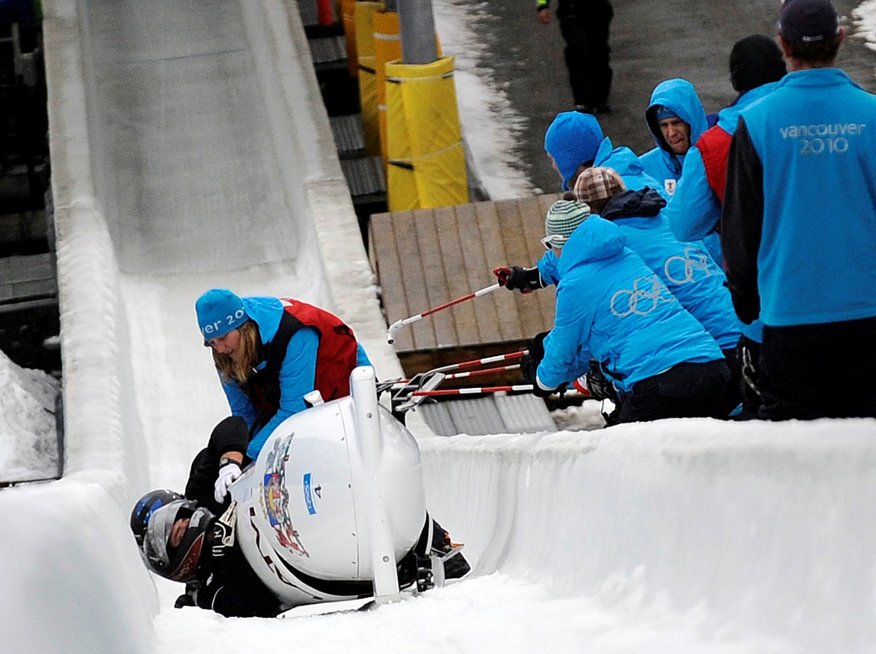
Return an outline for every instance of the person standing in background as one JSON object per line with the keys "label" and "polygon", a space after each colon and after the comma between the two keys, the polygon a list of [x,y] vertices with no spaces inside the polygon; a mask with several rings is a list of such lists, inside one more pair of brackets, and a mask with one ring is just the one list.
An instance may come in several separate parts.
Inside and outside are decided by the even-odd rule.
{"label": "person standing in background", "polygon": [[[760,317],[764,325],[760,364],[761,417],[775,420],[876,416],[876,294],[876,260],[873,256],[876,228],[876,96],[863,90],[834,63],[845,33],[829,0],[787,0],[781,8],[778,40],[790,71],[769,95],[742,112],[730,148],[720,235],[730,291],[738,317],[748,324]],[[827,393],[821,380],[831,380]]]}
{"label": "person standing in background", "polygon": [[[556,14],[559,21],[561,34],[565,42],[565,59],[576,108],[587,113],[610,113],[609,98],[613,72],[610,66],[609,26],[613,16],[613,9],[609,0],[557,0]],[[537,0],[537,14],[541,23],[549,24],[551,19],[550,0]]]}

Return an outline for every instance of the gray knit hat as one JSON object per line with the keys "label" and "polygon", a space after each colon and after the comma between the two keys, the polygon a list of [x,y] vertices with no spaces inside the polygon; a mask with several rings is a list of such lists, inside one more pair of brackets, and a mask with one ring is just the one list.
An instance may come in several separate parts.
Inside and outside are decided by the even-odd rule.
{"label": "gray knit hat", "polygon": [[560,200],[553,203],[547,213],[545,221],[545,237],[542,241],[546,248],[562,248],[575,229],[590,216],[590,208],[587,203],[567,200]]}

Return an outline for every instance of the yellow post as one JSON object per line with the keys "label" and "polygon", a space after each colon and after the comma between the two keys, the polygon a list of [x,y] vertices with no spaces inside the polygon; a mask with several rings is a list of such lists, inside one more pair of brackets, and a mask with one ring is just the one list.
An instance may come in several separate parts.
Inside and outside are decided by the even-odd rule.
{"label": "yellow post", "polygon": [[377,87],[372,19],[374,14],[383,9],[383,4],[379,2],[356,2],[355,15],[355,36],[357,51],[361,118],[363,129],[365,148],[369,156],[379,156],[381,152],[377,94]]}
{"label": "yellow post", "polygon": [[357,78],[358,74],[358,64],[357,49],[355,35],[355,16],[356,0],[339,0],[339,11],[344,32],[349,76],[351,80]]}
{"label": "yellow post", "polygon": [[381,155],[385,163],[387,158],[386,139],[386,113],[385,66],[387,62],[401,59],[401,40],[399,26],[399,16],[397,12],[387,11],[374,12],[372,19],[373,27],[375,61],[374,65],[375,71],[379,129],[381,148]]}
{"label": "yellow post", "polygon": [[429,64],[406,64],[391,61],[386,64],[387,143],[387,181],[389,211],[397,211],[469,203],[467,172],[453,76],[454,62],[453,57],[442,57]]}

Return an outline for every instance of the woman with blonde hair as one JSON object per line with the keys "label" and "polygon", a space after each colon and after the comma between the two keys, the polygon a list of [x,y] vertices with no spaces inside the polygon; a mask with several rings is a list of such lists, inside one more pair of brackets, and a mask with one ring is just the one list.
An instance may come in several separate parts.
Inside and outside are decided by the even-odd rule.
{"label": "woman with blonde hair", "polygon": [[240,443],[239,437],[217,447],[208,447],[195,460],[193,467],[202,465],[208,470],[220,469],[215,491],[217,503],[223,501],[229,485],[239,476],[244,457],[254,460],[272,431],[286,418],[306,408],[305,396],[317,389],[325,402],[349,395],[349,377],[354,367],[372,364],[350,328],[340,318],[321,308],[289,298],[265,297],[240,297],[228,289],[210,289],[194,303],[204,345],[211,348],[215,365],[232,414],[245,422],[248,442]]}

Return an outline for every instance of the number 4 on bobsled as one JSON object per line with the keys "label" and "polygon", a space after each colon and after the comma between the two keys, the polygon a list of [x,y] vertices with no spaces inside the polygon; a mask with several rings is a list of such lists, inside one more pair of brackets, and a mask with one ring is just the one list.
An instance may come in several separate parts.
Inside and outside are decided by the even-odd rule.
{"label": "number 4 on bobsled", "polygon": [[[404,591],[422,591],[468,572],[469,567],[457,545],[451,544],[448,535],[426,512],[419,448],[412,434],[377,401],[374,369],[366,365],[351,372],[351,396],[316,405],[285,420],[270,436],[256,460],[231,487],[232,498],[237,504],[237,539],[248,563],[267,587],[288,607],[298,607],[281,616],[352,610],[398,600]],[[318,604],[326,604],[317,611],[312,605]]]}

